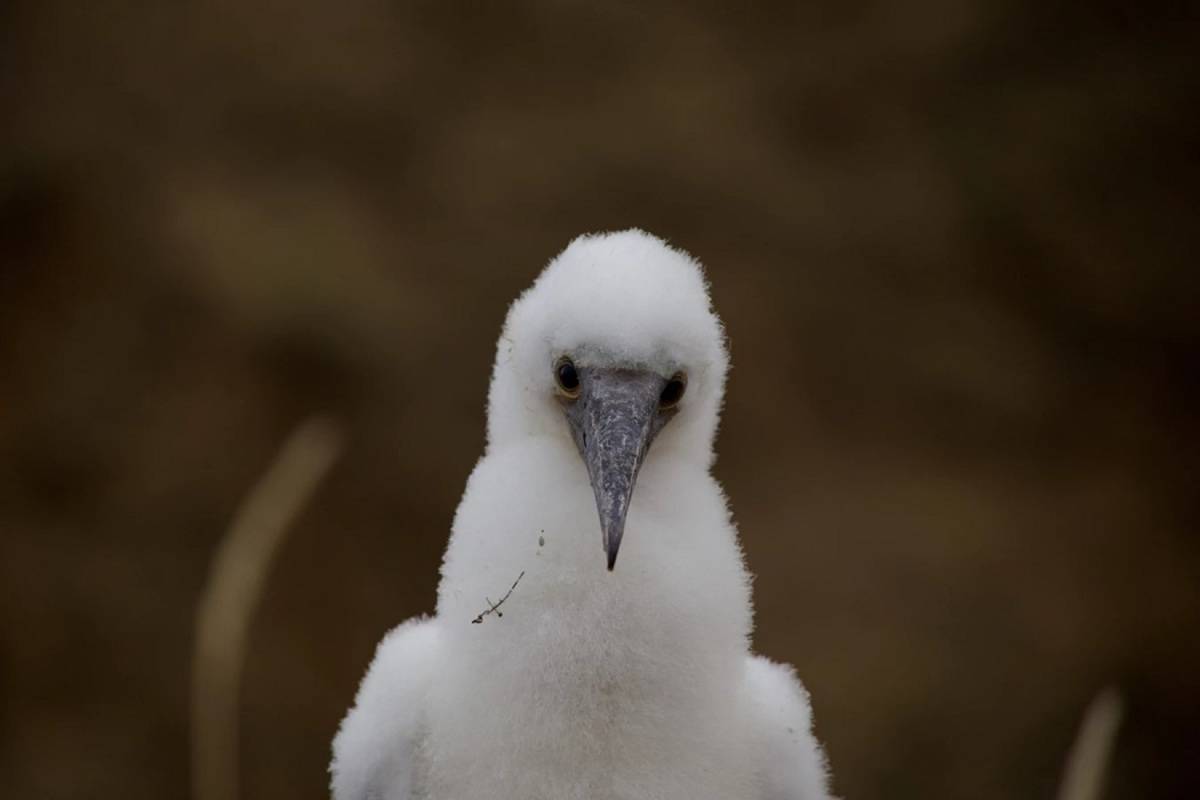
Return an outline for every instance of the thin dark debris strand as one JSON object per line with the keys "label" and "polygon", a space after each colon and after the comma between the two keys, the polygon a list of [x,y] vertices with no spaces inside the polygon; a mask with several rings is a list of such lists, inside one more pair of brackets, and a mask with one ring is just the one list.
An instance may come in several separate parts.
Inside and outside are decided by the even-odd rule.
{"label": "thin dark debris strand", "polygon": [[503,618],[503,612],[499,611],[500,606],[506,601],[515,589],[526,572],[522,571],[509,589],[499,601],[493,604],[490,599],[485,597],[485,601],[489,604],[489,608],[482,612],[472,620],[472,624],[479,624],[483,622],[484,617],[493,613],[499,618]]}

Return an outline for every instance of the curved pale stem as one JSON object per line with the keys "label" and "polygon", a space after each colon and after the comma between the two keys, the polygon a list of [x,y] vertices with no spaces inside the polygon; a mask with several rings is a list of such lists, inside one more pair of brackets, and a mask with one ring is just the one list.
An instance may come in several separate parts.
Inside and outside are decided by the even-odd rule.
{"label": "curved pale stem", "polygon": [[193,796],[198,800],[236,800],[238,787],[238,696],[249,628],[260,600],[269,570],[289,527],[341,451],[342,432],[329,420],[313,418],[300,425],[286,440],[272,464],[243,501],[217,548],[198,604],[192,666],[191,716],[191,761]]}
{"label": "curved pale stem", "polygon": [[1091,703],[1086,711],[1078,733],[1068,757],[1057,800],[1099,800],[1103,789],[1104,779],[1114,742],[1123,714],[1123,701],[1116,689],[1110,687],[1103,690]]}

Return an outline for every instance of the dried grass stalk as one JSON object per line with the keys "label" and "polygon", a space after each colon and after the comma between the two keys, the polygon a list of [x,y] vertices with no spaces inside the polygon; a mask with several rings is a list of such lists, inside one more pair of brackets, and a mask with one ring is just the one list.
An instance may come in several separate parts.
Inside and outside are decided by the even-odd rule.
{"label": "dried grass stalk", "polygon": [[1099,693],[1088,707],[1068,757],[1057,800],[1099,800],[1103,789],[1104,780],[1116,735],[1123,715],[1123,701],[1117,689],[1109,687]]}
{"label": "dried grass stalk", "polygon": [[284,443],[272,464],[243,501],[219,545],[198,604],[192,668],[191,719],[191,758],[193,795],[198,800],[236,800],[238,787],[238,695],[250,624],[258,606],[269,570],[289,527],[341,451],[342,436],[338,427],[328,420],[313,417],[299,426]]}

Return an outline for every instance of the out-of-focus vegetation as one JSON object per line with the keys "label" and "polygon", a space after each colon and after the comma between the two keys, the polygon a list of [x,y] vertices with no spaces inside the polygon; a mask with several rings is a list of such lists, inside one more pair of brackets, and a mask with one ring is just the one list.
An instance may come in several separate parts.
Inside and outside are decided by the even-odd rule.
{"label": "out-of-focus vegetation", "polygon": [[1197,498],[1200,315],[1197,304],[1195,15],[1182,5],[826,1],[770,10],[545,3],[517,8],[376,2],[87,3],[15,0],[0,11],[0,796],[175,798],[187,792],[188,671],[195,610],[210,558],[236,506],[288,431],[311,412],[336,414],[349,434],[346,453],[283,548],[252,631],[242,707],[242,783],[247,797],[322,798],[329,741],[377,640],[390,625],[433,607],[438,560],[463,483],[482,447],[485,388],[504,306],[575,233],[639,225],[671,239],[706,262],[735,355],[717,470],[731,497],[757,583],[759,648],[800,668],[843,795],[852,798],[1052,798],[1082,708],[1103,684],[1120,683],[1127,713],[1113,762],[1110,798],[1181,798],[1200,789],[1200,505]]}

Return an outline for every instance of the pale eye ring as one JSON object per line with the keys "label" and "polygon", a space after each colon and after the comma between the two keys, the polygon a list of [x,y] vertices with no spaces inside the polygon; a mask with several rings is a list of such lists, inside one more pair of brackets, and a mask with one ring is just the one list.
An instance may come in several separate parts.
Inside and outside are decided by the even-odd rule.
{"label": "pale eye ring", "polygon": [[574,399],[580,395],[580,381],[578,372],[572,360],[566,356],[562,356],[555,364],[553,373],[558,391],[567,398]]}

